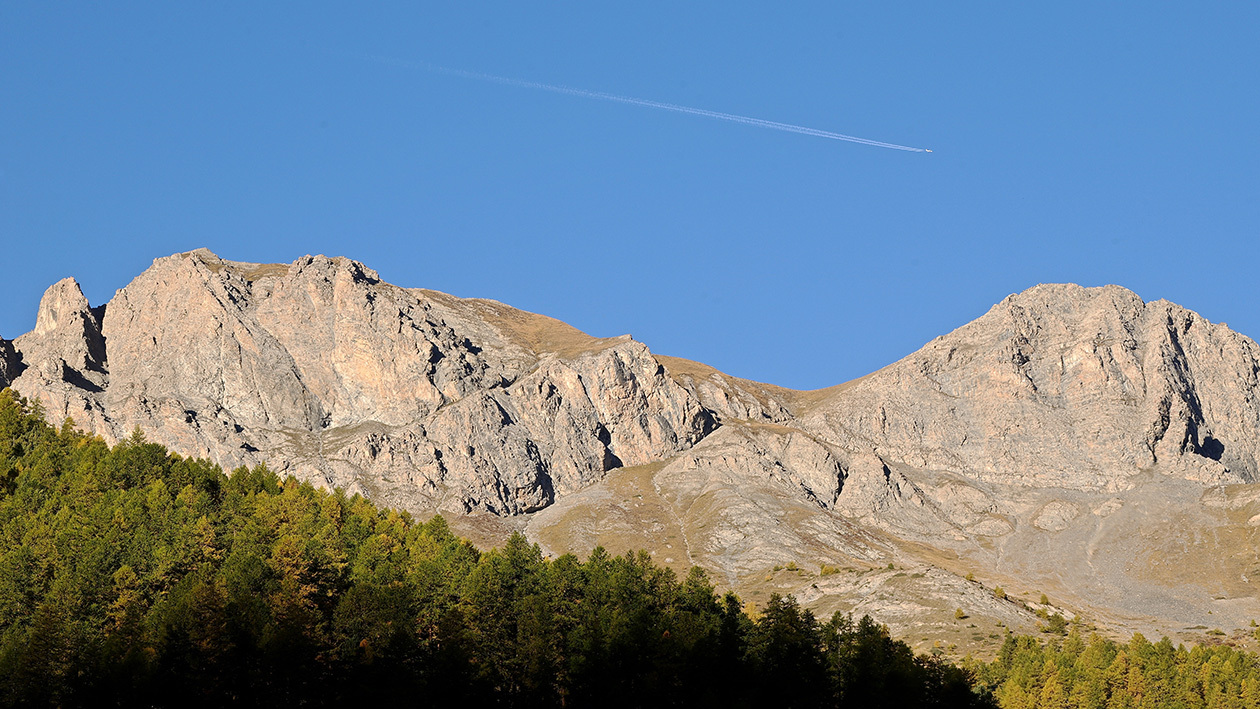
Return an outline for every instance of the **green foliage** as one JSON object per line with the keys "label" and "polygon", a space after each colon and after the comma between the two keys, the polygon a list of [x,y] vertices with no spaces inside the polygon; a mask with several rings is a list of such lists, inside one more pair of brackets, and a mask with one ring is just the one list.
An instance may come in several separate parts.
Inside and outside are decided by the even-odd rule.
{"label": "green foliage", "polygon": [[773,596],[754,622],[730,592],[720,597],[698,567],[681,580],[641,552],[614,558],[598,547],[584,562],[570,555],[550,560],[518,533],[501,548],[483,553],[453,535],[441,516],[419,524],[406,515],[274,474],[263,465],[226,474],[206,461],[182,459],[136,433],[112,448],[95,438],[44,424],[41,412],[9,390],[0,391],[0,705],[122,706],[325,705],[403,704],[536,707],[751,706],[987,706],[965,670],[914,654],[868,618],[834,617],[824,625],[789,597]]}
{"label": "green foliage", "polygon": [[1058,614],[1045,614],[1049,642],[1008,634],[996,661],[958,666],[914,653],[874,621],[836,614],[824,624],[790,597],[772,596],[754,621],[733,594],[719,595],[699,568],[681,580],[642,553],[613,557],[597,547],[585,561],[567,555],[551,561],[519,534],[499,549],[483,553],[455,536],[441,517],[419,524],[406,515],[274,474],[264,466],[225,473],[205,461],[180,458],[136,433],[114,447],[66,427],[48,427],[38,408],[8,390],[0,391],[0,706],[82,706],[359,705],[367,703],[540,707],[714,706],[733,707],[956,707],[999,705],[1012,708],[1260,707],[1260,659],[1224,645],[1188,649],[1135,636],[1126,644],[1082,635]]}
{"label": "green foliage", "polygon": [[1049,708],[1145,708],[1180,707],[1187,709],[1260,706],[1260,657],[1225,646],[1174,647],[1168,639],[1152,644],[1138,633],[1125,645],[1093,635],[1083,639],[1075,629],[1064,638],[1045,643],[1028,636],[1008,636],[994,663],[965,662],[984,686],[990,689],[1002,707],[1028,709]]}
{"label": "green foliage", "polygon": [[997,586],[994,590],[994,594],[996,598],[1003,600],[1007,599],[1007,594],[1001,586]]}
{"label": "green foliage", "polygon": [[1048,616],[1044,632],[1061,635],[1067,634],[1067,620],[1061,615],[1056,613]]}
{"label": "green foliage", "polygon": [[887,627],[876,623],[867,616],[855,623],[851,617],[836,613],[821,629],[823,645],[830,683],[834,688],[830,706],[868,707],[991,706],[986,689],[977,694],[972,687],[970,672],[930,656],[915,656],[906,644],[891,638]]}

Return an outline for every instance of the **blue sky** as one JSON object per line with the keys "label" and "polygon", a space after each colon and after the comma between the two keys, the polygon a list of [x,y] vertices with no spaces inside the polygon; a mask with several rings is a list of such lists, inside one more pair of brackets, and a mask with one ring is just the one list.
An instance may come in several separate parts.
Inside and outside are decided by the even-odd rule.
{"label": "blue sky", "polygon": [[[318,4],[73,4],[0,2],[0,241],[6,266],[0,285],[0,336],[11,338],[31,328],[43,288],[68,274],[77,277],[94,305],[105,301],[157,257],[204,246],[231,260],[288,262],[308,252],[356,257],[396,284],[489,298],[559,318],[598,336],[631,333],[657,352],[704,361],[733,374],[800,388],[828,386],[870,372],[981,314],[1006,295],[1042,282],[1119,283],[1148,299],[1168,298],[1253,337],[1259,336],[1260,138],[1260,4],[1248,3],[796,3],[788,10],[771,3],[548,3]],[[371,61],[374,55],[756,117],[935,150],[932,154],[892,151],[634,106],[502,85]]]}

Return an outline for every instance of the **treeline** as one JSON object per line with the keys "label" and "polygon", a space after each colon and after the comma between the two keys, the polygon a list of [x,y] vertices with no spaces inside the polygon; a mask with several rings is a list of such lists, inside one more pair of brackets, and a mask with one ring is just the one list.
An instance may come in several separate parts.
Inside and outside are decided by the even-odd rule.
{"label": "treeline", "polygon": [[1126,645],[1094,636],[1084,640],[1075,630],[1063,640],[1043,644],[1033,637],[1009,636],[995,661],[989,664],[967,663],[983,686],[991,687],[1002,709],[1255,709],[1260,707],[1260,662],[1255,654],[1224,646],[1176,647],[1166,638],[1154,644],[1138,633]]}
{"label": "treeline", "polygon": [[642,553],[614,558],[598,548],[583,562],[570,554],[550,561],[518,534],[499,550],[483,552],[455,537],[440,516],[424,523],[356,498],[279,478],[264,467],[235,470],[230,476],[205,461],[183,459],[137,435],[113,448],[68,426],[50,428],[37,409],[7,389],[0,393],[0,704],[7,706],[322,706],[379,702],[400,706],[615,707],[986,707],[1259,707],[1256,656],[1222,647],[1186,649],[1136,638],[1127,646],[1073,634],[1053,645],[1012,636],[994,663],[965,662],[963,668],[915,653],[870,619],[835,615],[823,623],[790,598],[774,597],[753,617],[730,592],[720,596],[698,568],[681,580]]}
{"label": "treeline", "polygon": [[18,706],[362,705],[372,701],[404,706],[653,707],[987,706],[963,669],[915,654],[874,621],[836,615],[824,624],[790,598],[776,597],[753,619],[733,594],[719,595],[698,568],[681,580],[642,553],[613,558],[598,548],[583,562],[570,554],[550,561],[518,534],[500,550],[482,552],[454,536],[440,516],[422,525],[401,513],[275,475],[262,467],[225,474],[205,461],[184,459],[136,435],[112,448],[67,426],[52,429],[32,406],[9,390],[0,393],[0,703]]}

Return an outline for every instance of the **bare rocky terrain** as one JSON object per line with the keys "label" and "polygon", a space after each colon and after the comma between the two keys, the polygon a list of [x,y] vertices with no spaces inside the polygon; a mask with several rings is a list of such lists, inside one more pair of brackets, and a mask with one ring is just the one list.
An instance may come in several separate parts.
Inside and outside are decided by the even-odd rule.
{"label": "bare rocky terrain", "polygon": [[599,340],[555,320],[488,301],[390,285],[352,259],[306,256],[288,265],[231,262],[201,250],[159,259],[106,304],[92,308],[72,278],[55,283],[43,296],[34,331],[0,344],[0,383],[41,402],[51,422],[66,419],[114,443],[139,427],[150,441],[230,467],[266,463],[275,470],[425,515],[441,511],[465,535],[489,545],[520,529],[551,553],[646,549],[661,563],[682,570],[696,563],[754,605],[772,592],[790,592],[818,611],[869,612],[913,644],[942,638],[947,652],[991,652],[1008,628],[1027,632],[1056,612],[1121,636],[1136,630],[1197,642],[1243,633],[1260,608],[1260,349],[1254,341],[1164,300],[1147,303],[1125,288],[1045,284],[1008,297],[977,319],[874,374],[827,389],[805,393],[731,377],[699,363],[654,354],[628,336]]}

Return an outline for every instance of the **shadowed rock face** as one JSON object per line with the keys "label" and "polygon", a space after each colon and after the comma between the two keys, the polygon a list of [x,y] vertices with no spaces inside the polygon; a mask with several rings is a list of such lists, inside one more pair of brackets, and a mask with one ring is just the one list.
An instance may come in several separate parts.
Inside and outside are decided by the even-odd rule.
{"label": "shadowed rock face", "polygon": [[16,351],[13,346],[12,342],[6,340],[0,339],[0,387],[7,387],[18,375],[20,367],[19,359]]}

